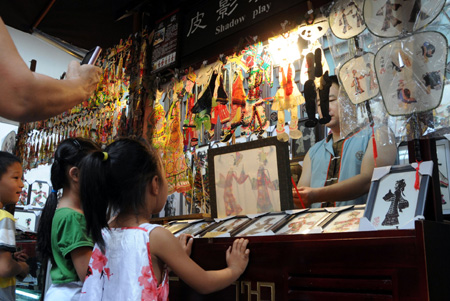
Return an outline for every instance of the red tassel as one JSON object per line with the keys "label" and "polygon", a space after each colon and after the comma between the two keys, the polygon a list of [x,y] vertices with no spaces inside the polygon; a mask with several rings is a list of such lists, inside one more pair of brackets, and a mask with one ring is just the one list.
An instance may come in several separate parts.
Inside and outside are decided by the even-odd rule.
{"label": "red tassel", "polygon": [[416,170],[415,181],[414,188],[417,190],[421,189],[420,188],[420,176],[419,172],[420,168],[420,163],[421,165],[422,161],[418,162],[419,161],[416,161],[418,165],[416,166],[418,167],[414,169]]}
{"label": "red tassel", "polygon": [[378,156],[377,149],[376,141],[374,133],[374,127],[375,126],[371,125],[372,129],[372,135],[373,149],[374,165],[376,168],[377,166],[376,160]]}

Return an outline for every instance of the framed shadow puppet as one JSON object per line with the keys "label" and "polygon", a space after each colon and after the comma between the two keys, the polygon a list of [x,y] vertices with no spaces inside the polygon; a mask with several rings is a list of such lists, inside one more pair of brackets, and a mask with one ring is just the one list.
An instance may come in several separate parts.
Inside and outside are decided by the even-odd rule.
{"label": "framed shadow puppet", "polygon": [[290,171],[288,142],[279,142],[275,136],[269,138],[208,150],[208,160],[210,183],[211,213],[212,217],[224,218],[228,216],[243,215],[286,210],[293,208],[292,195],[292,188]]}
{"label": "framed shadow puppet", "polygon": [[432,168],[432,161],[425,161],[420,164],[420,170],[416,173],[415,165],[407,165],[393,166],[388,170],[384,168],[375,168],[371,186],[364,215],[377,230],[392,229],[397,229],[406,225],[416,217],[424,214],[425,203],[427,192],[429,188]]}

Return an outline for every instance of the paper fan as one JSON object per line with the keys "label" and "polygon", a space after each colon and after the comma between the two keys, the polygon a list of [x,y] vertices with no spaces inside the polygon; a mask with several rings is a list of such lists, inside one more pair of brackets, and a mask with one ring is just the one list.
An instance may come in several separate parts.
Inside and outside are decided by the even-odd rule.
{"label": "paper fan", "polygon": [[330,27],[332,31],[335,36],[341,39],[348,39],[358,35],[365,30],[366,26],[363,17],[363,8],[364,0],[343,0],[335,3],[332,8],[328,19]]}
{"label": "paper fan", "polygon": [[379,92],[379,88],[374,68],[374,59],[375,55],[372,53],[366,53],[361,56],[351,59],[342,65],[339,71],[339,77],[344,88],[349,98],[353,104],[357,104],[375,97]]}
{"label": "paper fan", "polygon": [[396,116],[407,115],[418,112],[422,112],[431,110],[439,106],[442,96],[447,54],[447,39],[441,33],[435,32],[421,32],[394,41],[382,47],[375,56],[375,68],[379,86],[387,112],[391,115]]}
{"label": "paper fan", "polygon": [[380,0],[376,1],[372,0],[364,0],[364,19],[368,28],[374,35],[384,37],[395,37],[403,33],[412,33],[424,27],[432,22],[439,14],[442,10],[446,0]]}

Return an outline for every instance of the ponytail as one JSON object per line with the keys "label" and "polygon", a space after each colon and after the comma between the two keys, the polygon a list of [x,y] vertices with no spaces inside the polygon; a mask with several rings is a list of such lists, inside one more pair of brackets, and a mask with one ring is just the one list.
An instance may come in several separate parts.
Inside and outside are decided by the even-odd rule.
{"label": "ponytail", "polygon": [[122,138],[108,145],[103,152],[97,151],[84,158],[81,164],[80,189],[80,194],[86,220],[87,230],[102,251],[104,251],[105,243],[101,232],[103,228],[108,228],[108,212],[128,213],[133,212],[137,215],[139,211],[146,207],[145,196],[147,185],[154,176],[160,176],[159,159],[154,149],[140,141],[129,138]]}
{"label": "ponytail", "polygon": [[104,152],[97,151],[85,157],[81,163],[80,184],[80,196],[86,221],[88,235],[95,241],[103,252],[104,250],[104,241],[101,232],[102,228],[108,227],[107,215],[109,194],[111,189],[108,185],[109,169],[110,162]]}
{"label": "ponytail", "polygon": [[51,245],[51,232],[53,219],[58,203],[58,191],[69,187],[68,171],[71,166],[78,167],[82,158],[92,151],[100,148],[90,140],[81,138],[70,138],[61,142],[56,151],[55,152],[55,159],[51,169],[51,177],[52,191],[47,199],[40,218],[38,227],[37,244],[37,251],[44,264],[50,258],[53,262],[53,257]]}

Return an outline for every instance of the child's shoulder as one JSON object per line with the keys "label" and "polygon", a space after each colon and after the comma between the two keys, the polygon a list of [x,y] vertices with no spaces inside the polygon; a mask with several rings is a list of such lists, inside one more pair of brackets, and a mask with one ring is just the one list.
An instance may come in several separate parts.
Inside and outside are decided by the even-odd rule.
{"label": "child's shoulder", "polygon": [[0,210],[0,220],[3,220],[4,218],[8,218],[14,221],[15,221],[14,216],[9,212],[5,210],[1,209]]}

